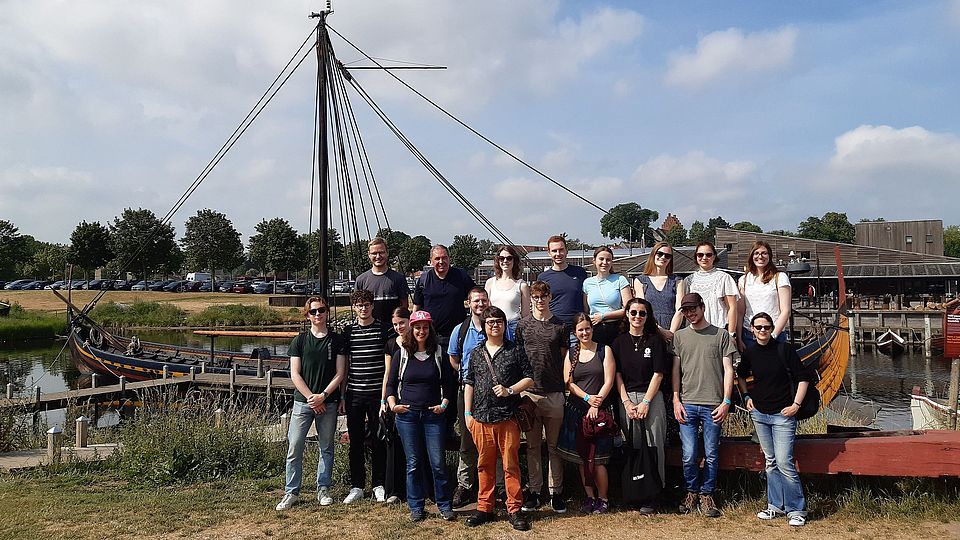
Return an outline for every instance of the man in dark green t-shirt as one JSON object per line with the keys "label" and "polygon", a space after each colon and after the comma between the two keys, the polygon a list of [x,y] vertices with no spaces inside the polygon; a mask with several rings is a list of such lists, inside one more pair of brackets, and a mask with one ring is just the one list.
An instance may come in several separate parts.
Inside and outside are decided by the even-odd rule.
{"label": "man in dark green t-shirt", "polygon": [[333,448],[340,396],[340,384],[346,375],[346,357],[342,338],[327,328],[329,309],[325,299],[311,296],[305,304],[304,314],[312,324],[309,331],[301,333],[291,342],[288,352],[290,359],[290,377],[295,387],[293,408],[288,431],[288,451],[286,459],[285,495],[275,509],[279,511],[287,510],[299,501],[299,494],[302,481],[302,464],[305,441],[311,423],[315,423],[320,453],[317,475],[317,499],[322,506],[334,503],[327,490],[330,486],[333,464]]}

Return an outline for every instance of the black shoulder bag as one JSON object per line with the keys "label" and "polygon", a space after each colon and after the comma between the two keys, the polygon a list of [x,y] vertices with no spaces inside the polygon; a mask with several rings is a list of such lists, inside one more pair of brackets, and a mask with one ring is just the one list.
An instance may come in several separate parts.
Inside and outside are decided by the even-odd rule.
{"label": "black shoulder bag", "polygon": [[[818,413],[821,407],[821,396],[815,381],[809,384],[803,400],[795,417],[799,420],[804,420],[810,418]],[[793,393],[791,399],[795,398],[798,385],[797,381],[790,366],[792,354],[788,354],[788,343],[778,343],[778,355],[786,370],[790,383],[791,389]]]}

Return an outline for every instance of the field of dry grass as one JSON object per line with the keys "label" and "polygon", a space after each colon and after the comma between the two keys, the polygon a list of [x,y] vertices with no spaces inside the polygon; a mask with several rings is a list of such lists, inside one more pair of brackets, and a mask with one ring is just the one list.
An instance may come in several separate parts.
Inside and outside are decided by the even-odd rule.
{"label": "field of dry grass", "polygon": [[[127,291],[108,291],[100,302],[130,303],[137,301],[170,303],[189,313],[198,312],[212,305],[225,304],[259,305],[267,306],[269,295],[188,292],[182,293]],[[54,313],[65,311],[63,302],[50,291],[0,291],[0,299],[18,303],[25,309]],[[96,295],[97,291],[78,290],[72,292],[72,299],[75,305],[84,305]]]}

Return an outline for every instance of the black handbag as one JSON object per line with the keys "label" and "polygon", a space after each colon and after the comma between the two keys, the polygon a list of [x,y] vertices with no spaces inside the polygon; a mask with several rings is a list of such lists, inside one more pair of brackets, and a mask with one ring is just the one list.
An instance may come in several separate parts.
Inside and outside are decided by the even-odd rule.
{"label": "black handbag", "polygon": [[[638,505],[651,502],[661,493],[663,485],[659,474],[657,448],[647,445],[646,431],[643,420],[635,420],[629,422],[628,444],[624,445],[625,460],[622,472],[622,496],[625,504]],[[639,436],[635,437],[636,424],[639,424]]]}
{"label": "black handbag", "polygon": [[[809,384],[803,400],[795,417],[799,420],[804,420],[812,417],[820,411],[821,405],[821,396],[819,390],[816,385],[816,381]],[[786,370],[794,397],[796,395],[798,383],[790,366],[790,357],[787,343],[780,343],[778,346],[778,355]]]}

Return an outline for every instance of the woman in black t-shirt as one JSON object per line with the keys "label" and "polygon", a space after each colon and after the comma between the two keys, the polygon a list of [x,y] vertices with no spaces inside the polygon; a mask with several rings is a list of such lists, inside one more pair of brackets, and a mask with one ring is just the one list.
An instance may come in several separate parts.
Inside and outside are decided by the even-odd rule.
{"label": "woman in black t-shirt", "polygon": [[[664,481],[664,452],[666,432],[666,407],[660,390],[665,375],[672,368],[672,360],[666,343],[660,331],[650,302],[642,298],[633,298],[626,304],[625,313],[629,324],[627,333],[622,334],[613,341],[612,350],[616,363],[616,380],[621,402],[620,413],[621,423],[624,433],[631,433],[629,423],[635,423],[634,429],[645,429],[647,444],[656,448],[658,456],[658,465],[661,481]],[[654,514],[654,501],[646,501],[641,506],[641,514]]]}
{"label": "woman in black t-shirt", "polygon": [[[406,458],[402,443],[396,430],[393,413],[387,409],[387,383],[390,375],[393,356],[402,345],[402,341],[409,325],[410,311],[406,308],[401,306],[393,309],[391,323],[396,336],[388,338],[384,346],[385,364],[380,413],[382,429],[389,430],[384,435],[386,439],[386,462],[385,483],[386,503],[393,504],[406,499]],[[433,483],[424,483],[429,487]],[[427,490],[432,494],[432,488]]]}
{"label": "woman in black t-shirt", "polygon": [[[791,526],[804,526],[806,519],[805,499],[794,460],[793,452],[797,426],[796,415],[810,385],[814,380],[812,370],[803,366],[794,347],[787,344],[780,344],[770,336],[774,326],[773,318],[767,313],[761,312],[753,316],[750,323],[758,345],[745,350],[737,370],[738,381],[747,409],[750,413],[765,456],[767,481],[768,507],[757,514],[758,519],[769,520],[786,515]],[[746,378],[753,376],[752,396],[747,393]],[[798,387],[793,389],[787,367],[788,362]]]}

